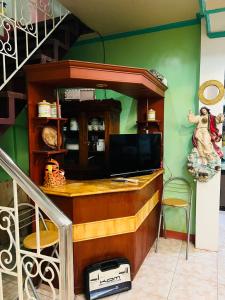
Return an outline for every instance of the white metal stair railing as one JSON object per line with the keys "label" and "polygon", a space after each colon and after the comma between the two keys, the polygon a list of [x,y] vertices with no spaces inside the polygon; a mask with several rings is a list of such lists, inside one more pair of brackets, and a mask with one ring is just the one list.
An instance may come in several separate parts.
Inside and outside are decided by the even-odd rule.
{"label": "white metal stair railing", "polygon": [[[0,62],[2,78],[0,84],[0,91],[6,85],[15,74],[26,62],[68,14],[70,12],[56,0],[13,0],[5,2],[0,0],[0,55],[1,57]],[[19,32],[24,34],[25,41],[17,41]],[[21,53],[18,43],[24,44],[23,53]],[[39,24],[42,23],[42,32],[40,32]],[[22,55],[23,61],[20,61]]]}
{"label": "white metal stair railing", "polygon": [[[74,300],[73,250],[72,235],[72,223],[51,201],[23,172],[0,147],[0,166],[13,180],[13,205],[10,207],[0,206],[0,234],[7,234],[7,244],[4,249],[0,249],[0,299],[4,299],[4,284],[3,277],[6,275],[16,278],[18,291],[18,300],[29,299],[40,299],[38,289],[34,288],[32,281],[34,277],[41,278],[43,283],[48,286],[51,293],[50,299],[65,300]],[[35,217],[36,237],[36,243],[37,247],[36,251],[30,251],[22,248],[20,244],[21,234],[19,223],[18,206],[18,186],[22,189],[33,202],[35,210]],[[40,228],[41,224],[39,216],[41,211],[57,228],[59,237],[58,242],[58,257],[53,257],[41,253],[40,240]],[[59,285],[56,289],[53,284],[57,280]],[[13,225],[14,230],[11,229]]]}

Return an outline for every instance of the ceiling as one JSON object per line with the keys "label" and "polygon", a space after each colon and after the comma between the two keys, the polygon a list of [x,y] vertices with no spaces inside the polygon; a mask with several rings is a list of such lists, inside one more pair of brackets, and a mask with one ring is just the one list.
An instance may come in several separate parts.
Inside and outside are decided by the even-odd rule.
{"label": "ceiling", "polygon": [[142,29],[160,25],[192,19],[196,18],[196,13],[199,12],[199,7],[198,0],[59,0],[66,7],[85,24],[95,31],[99,32],[100,34],[105,35]]}
{"label": "ceiling", "polygon": [[215,9],[225,7],[225,0],[205,0],[206,8],[209,9]]}

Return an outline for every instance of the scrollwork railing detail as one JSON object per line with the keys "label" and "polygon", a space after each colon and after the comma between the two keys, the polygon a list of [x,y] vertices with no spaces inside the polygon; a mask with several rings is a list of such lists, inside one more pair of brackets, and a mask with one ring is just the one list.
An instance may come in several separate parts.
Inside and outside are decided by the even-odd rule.
{"label": "scrollwork railing detail", "polygon": [[[61,22],[69,12],[56,0],[30,0],[26,1],[22,0],[12,0],[10,10],[7,6],[3,9],[0,5],[0,54],[1,55],[0,64],[3,74],[3,78],[0,82],[0,91],[14,75],[26,62],[34,53],[36,50],[47,38]],[[25,37],[23,41],[26,51],[20,49],[17,39],[22,31]],[[45,34],[40,36],[38,29],[40,22],[44,23],[43,27],[45,28]],[[7,59],[13,59],[15,62],[13,67],[7,68]],[[51,25],[49,30],[47,30],[47,21],[49,24],[51,20]],[[34,38],[36,42],[34,44]]]}
{"label": "scrollwork railing detail", "polygon": [[[18,300],[31,299],[41,300],[41,281],[49,287],[49,298],[60,300],[74,300],[73,262],[72,223],[30,179],[23,172],[0,147],[0,172],[2,167],[12,179],[12,191],[11,195],[13,196],[8,206],[0,205],[0,235],[6,237],[1,239],[0,248],[0,299],[4,299],[4,275],[11,276],[17,279]],[[20,193],[18,193],[18,186],[27,195],[26,202],[21,203]],[[53,225],[52,229],[46,225],[50,223]],[[38,280],[38,285],[34,285],[34,280]]]}
{"label": "scrollwork railing detail", "polygon": [[[56,280],[58,281],[60,274],[59,268],[56,263],[52,261],[50,262],[46,259],[41,260],[36,257],[32,256],[24,255],[21,261],[26,275],[25,280],[25,292],[27,296],[27,297],[32,299],[32,295],[30,290],[29,287],[29,280],[30,278],[34,279],[40,277],[41,280],[50,288],[51,294],[51,299],[57,299],[55,298],[59,296],[58,295],[52,281]],[[43,265],[46,264],[46,266]]]}
{"label": "scrollwork railing detail", "polygon": [[11,230],[12,226],[15,226],[15,217],[13,211],[10,209],[4,208],[6,209],[0,209],[0,231],[6,232],[8,236],[9,241],[7,247],[7,249],[4,249],[0,251],[0,268],[5,271],[11,271],[11,272],[15,271],[16,267],[15,254],[15,239],[13,235]]}
{"label": "scrollwork railing detail", "polygon": [[11,32],[11,37],[14,36],[13,27],[13,22],[0,14],[0,29],[1,27],[3,34],[4,32],[4,39],[0,39],[0,52],[3,56],[3,54],[15,59],[15,50],[14,39],[10,38],[10,34]]}

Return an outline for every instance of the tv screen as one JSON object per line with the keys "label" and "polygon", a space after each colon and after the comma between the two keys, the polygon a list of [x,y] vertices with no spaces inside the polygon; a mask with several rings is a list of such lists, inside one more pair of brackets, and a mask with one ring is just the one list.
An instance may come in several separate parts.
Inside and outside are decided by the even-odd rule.
{"label": "tv screen", "polygon": [[128,176],[145,174],[149,173],[154,170],[160,168],[161,164],[161,133],[153,133],[151,134],[118,134],[110,135],[109,152],[109,158],[110,176]]}

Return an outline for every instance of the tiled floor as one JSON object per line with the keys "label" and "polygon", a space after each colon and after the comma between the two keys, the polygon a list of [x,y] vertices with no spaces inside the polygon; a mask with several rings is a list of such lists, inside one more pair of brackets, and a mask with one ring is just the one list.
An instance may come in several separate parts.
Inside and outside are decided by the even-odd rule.
{"label": "tiled floor", "polygon": [[[106,298],[108,300],[198,300],[225,300],[225,212],[221,212],[220,217],[220,243],[218,252],[212,252],[195,249],[191,244],[189,252],[189,261],[185,260],[185,251],[186,243],[177,240],[167,239],[160,239],[158,254],[152,249],[146,258],[141,268],[132,283],[132,290]],[[4,289],[8,290],[4,300],[9,300],[14,299],[12,293],[15,289],[12,282],[9,281],[4,283]],[[46,300],[52,299],[45,287],[41,287],[40,294],[41,299]],[[86,298],[82,295],[78,295],[75,300],[83,300]]]}

